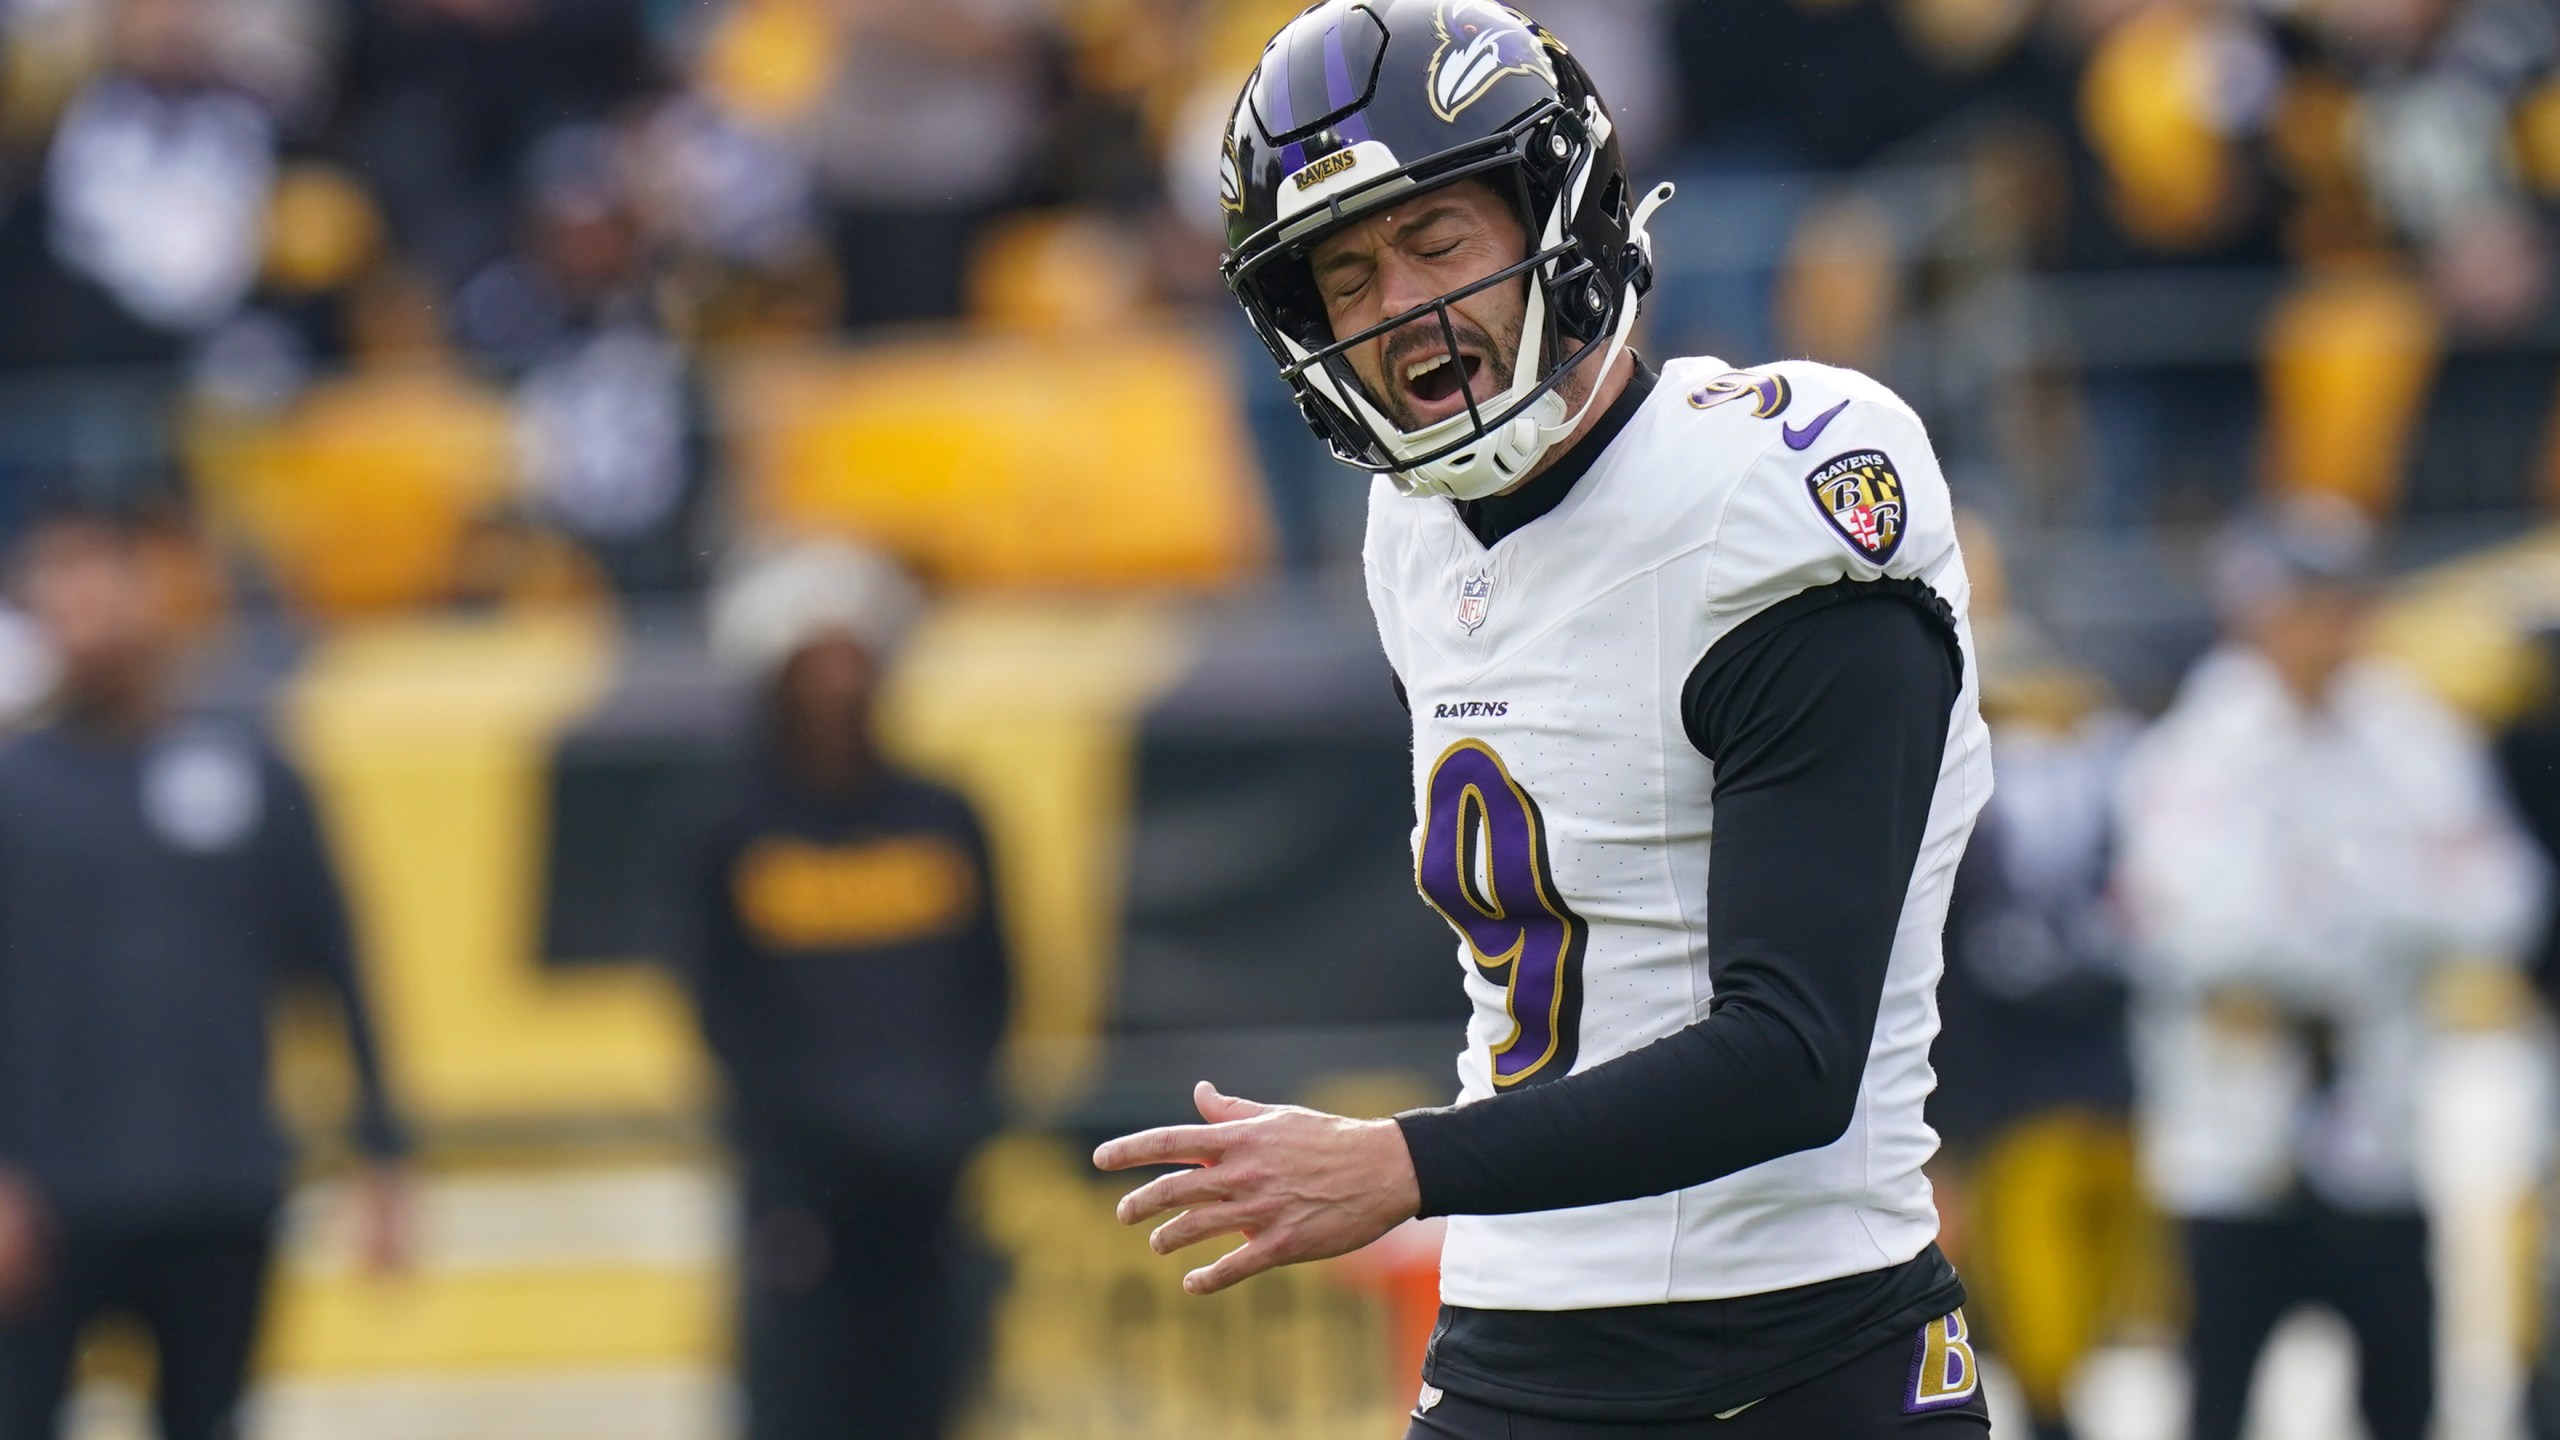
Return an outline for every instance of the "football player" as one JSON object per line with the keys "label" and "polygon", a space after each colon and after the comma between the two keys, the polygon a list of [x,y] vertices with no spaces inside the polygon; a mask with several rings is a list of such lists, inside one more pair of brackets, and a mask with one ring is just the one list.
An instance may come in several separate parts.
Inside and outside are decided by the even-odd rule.
{"label": "football player", "polygon": [[1987,1433],[1977,1372],[1923,1165],[1937,1145],[1922,1116],[1949,884],[1991,780],[1949,493],[1918,418],[1886,388],[1860,375],[1800,361],[1739,370],[1709,358],[1648,367],[1627,345],[1651,272],[1646,220],[1670,189],[1634,193],[1591,80],[1555,35],[1486,0],[1327,0],[1281,30],[1243,92],[1225,140],[1226,276],[1312,425],[1344,462],[1373,472],[1364,562],[1380,635],[1413,721],[1417,886],[1453,927],[1472,1013],[1456,1105],[1369,1122],[1196,1090],[1203,1124],[1149,1130],[1102,1145],[1099,1166],[1179,1165],[1120,1204],[1163,1254],[1231,1232],[1248,1241],[1184,1280],[1205,1295],[1273,1266],[1345,1253],[1414,1216],[1447,1216],[1443,1303],[1409,1437],[1499,1440],[1713,1436],[1824,1440]]}

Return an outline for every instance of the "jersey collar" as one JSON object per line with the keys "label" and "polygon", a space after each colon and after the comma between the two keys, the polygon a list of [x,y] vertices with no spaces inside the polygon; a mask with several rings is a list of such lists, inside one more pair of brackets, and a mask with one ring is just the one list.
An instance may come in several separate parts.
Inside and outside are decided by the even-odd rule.
{"label": "jersey collar", "polygon": [[1638,356],[1627,385],[1578,443],[1559,455],[1545,471],[1518,490],[1477,500],[1450,502],[1467,528],[1487,549],[1556,508],[1628,424],[1654,388],[1659,376]]}

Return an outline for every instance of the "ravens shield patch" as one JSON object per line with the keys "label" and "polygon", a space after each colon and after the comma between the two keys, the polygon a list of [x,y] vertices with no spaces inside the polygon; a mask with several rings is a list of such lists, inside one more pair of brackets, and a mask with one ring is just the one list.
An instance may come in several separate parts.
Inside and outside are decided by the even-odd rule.
{"label": "ravens shield patch", "polygon": [[1860,450],[1839,455],[1823,463],[1805,478],[1812,499],[1835,531],[1863,557],[1879,565],[1889,561],[1901,543],[1907,520],[1904,486],[1887,454],[1879,450]]}

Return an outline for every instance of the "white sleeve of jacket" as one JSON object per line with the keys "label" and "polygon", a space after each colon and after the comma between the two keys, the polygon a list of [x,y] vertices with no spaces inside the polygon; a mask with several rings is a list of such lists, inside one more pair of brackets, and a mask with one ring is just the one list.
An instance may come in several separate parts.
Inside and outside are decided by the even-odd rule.
{"label": "white sleeve of jacket", "polygon": [[2399,984],[2383,972],[2455,959],[2513,963],[2543,914],[2544,873],[2538,853],[2513,820],[2483,744],[2462,720],[2394,675],[2360,666],[2341,681],[2335,742],[2325,782],[2277,762],[2272,739],[2244,711],[2180,707],[2143,739],[2126,769],[2120,800],[2119,887],[2151,981],[2179,988],[2246,987],[2317,1005],[2348,991]]}
{"label": "white sleeve of jacket", "polygon": [[2422,957],[2514,964],[2521,958],[2543,918],[2547,881],[2544,859],[2511,813],[2505,786],[2482,739],[2467,721],[2395,673],[2375,667],[2350,682],[2360,698],[2356,720],[2374,731],[2369,750],[2390,757],[2407,811],[2400,850],[2380,857],[2395,871],[2355,877],[2358,891],[2372,896],[2377,922],[2390,928],[2396,949]]}
{"label": "white sleeve of jacket", "polygon": [[2290,993],[2310,961],[2299,928],[2287,924],[2275,897],[2285,893],[2276,828],[2247,767],[2228,765],[2209,727],[2174,712],[2138,742],[2120,777],[2117,886],[2148,980],[2180,990],[2241,984]]}

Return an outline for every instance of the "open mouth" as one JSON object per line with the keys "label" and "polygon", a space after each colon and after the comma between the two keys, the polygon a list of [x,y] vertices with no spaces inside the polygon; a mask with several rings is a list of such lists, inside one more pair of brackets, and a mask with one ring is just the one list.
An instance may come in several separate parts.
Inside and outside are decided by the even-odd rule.
{"label": "open mouth", "polygon": [[1455,355],[1444,352],[1407,363],[1402,369],[1400,379],[1408,395],[1425,405],[1436,407],[1449,401],[1472,383],[1481,367],[1482,361],[1474,355]]}

